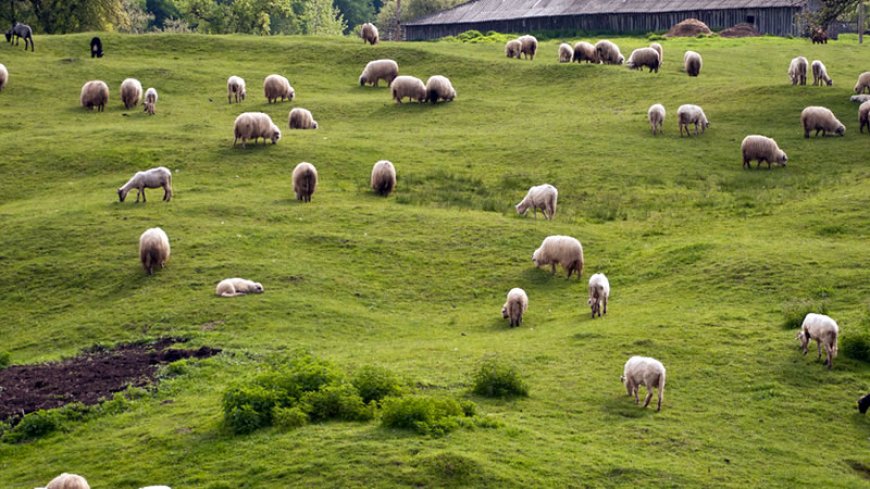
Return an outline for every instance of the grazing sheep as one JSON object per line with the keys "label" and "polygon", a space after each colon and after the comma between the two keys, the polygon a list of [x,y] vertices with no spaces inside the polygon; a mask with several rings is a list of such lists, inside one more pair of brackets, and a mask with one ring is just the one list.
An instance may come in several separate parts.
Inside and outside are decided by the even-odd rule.
{"label": "grazing sheep", "polygon": [[566,43],[561,43],[558,49],[558,59],[560,63],[571,63],[574,53],[573,47]]}
{"label": "grazing sheep", "polygon": [[426,98],[432,103],[436,103],[440,100],[451,102],[456,96],[456,92],[448,78],[440,75],[434,75],[429,78],[426,83]]}
{"label": "grazing sheep", "polygon": [[170,170],[162,166],[143,171],[137,172],[130,180],[117,190],[120,202],[124,202],[129,191],[134,188],[137,189],[137,196],[136,203],[138,203],[141,195],[143,202],[147,202],[144,189],[149,188],[163,188],[164,192],[163,201],[170,202],[172,195],[172,176]]}
{"label": "grazing sheep", "polygon": [[808,62],[806,58],[802,56],[799,56],[792,59],[788,70],[788,74],[793,85],[806,85]]}
{"label": "grazing sheep", "polygon": [[256,122],[258,130],[258,137],[263,137],[263,144],[266,145],[266,139],[271,140],[272,144],[276,144],[281,137],[281,131],[274,123],[269,115],[261,112],[256,112],[252,114]]}
{"label": "grazing sheep", "polygon": [[7,68],[2,64],[0,64],[0,91],[2,91],[5,87],[7,83],[9,77]]}
{"label": "grazing sheep", "polygon": [[655,50],[656,50],[659,55],[659,65],[660,67],[663,63],[663,48],[661,44],[659,43],[651,43],[649,47]]}
{"label": "grazing sheep", "polygon": [[811,30],[810,36],[812,44],[827,44],[828,38],[826,31],[820,27],[816,27]]}
{"label": "grazing sheep", "polygon": [[662,134],[663,128],[663,124],[665,119],[666,113],[664,106],[661,104],[653,104],[648,110],[648,119],[654,136],[657,132]]}
{"label": "grazing sheep", "polygon": [[862,103],[859,107],[859,116],[860,132],[863,133],[864,126],[867,126],[868,130],[868,134],[870,134],[870,100]]}
{"label": "grazing sheep", "polygon": [[529,35],[523,35],[518,38],[521,44],[521,52],[525,59],[533,60],[536,53],[538,47],[538,43],[537,39],[533,36]]}
{"label": "grazing sheep", "polygon": [[632,356],[626,363],[624,367],[624,372],[620,379],[624,384],[627,390],[629,397],[635,397],[636,404],[639,404],[638,391],[640,386],[645,386],[647,390],[647,395],[643,407],[646,408],[653,396],[653,389],[658,389],[658,400],[657,411],[661,410],[666,378],[666,370],[662,363],[652,357]]}
{"label": "grazing sheep", "polygon": [[365,67],[359,78],[359,85],[363,86],[368,83],[378,87],[379,80],[383,78],[389,86],[398,75],[399,71],[398,65],[394,60],[386,59],[382,59],[369,62]]}
{"label": "grazing sheep", "polygon": [[528,297],[525,291],[520,288],[513,288],[508,292],[506,301],[502,308],[502,317],[510,320],[510,327],[516,327],[521,325],[522,321],[522,317],[528,307]]}
{"label": "grazing sheep", "polygon": [[846,128],[834,115],[830,110],[824,107],[816,106],[805,107],[801,114],[801,121],[804,131],[804,137],[809,139],[811,130],[816,130],[815,134],[817,137],[820,131],[824,137],[829,132],[844,136]]}
{"label": "grazing sheep", "polygon": [[826,359],[825,363],[831,370],[833,359],[837,357],[838,347],[837,343],[839,330],[837,323],[833,319],[826,315],[810,313],[805,316],[800,331],[795,338],[800,341],[800,348],[805,356],[808,352],[808,344],[811,339],[815,339],[817,343],[818,353],[818,359],[821,359],[821,350],[823,343],[826,351]]}
{"label": "grazing sheep", "polygon": [[35,51],[32,28],[28,25],[17,22],[16,21],[14,24],[5,34],[7,42],[12,42],[14,35],[14,45],[19,45],[20,38],[24,38],[25,42],[25,52],[27,49],[28,41],[32,52]]}
{"label": "grazing sheep", "polygon": [[603,314],[607,314],[607,306],[610,290],[609,282],[606,276],[601,273],[591,275],[588,286],[589,295],[587,303],[591,308],[592,319],[597,315],[601,318],[603,309]]}
{"label": "grazing sheep", "polygon": [[858,409],[861,414],[866,414],[866,413],[870,407],[870,393],[869,393],[858,400]]}
{"label": "grazing sheep", "polygon": [[152,276],[155,267],[164,268],[170,256],[170,245],[168,237],[164,231],[158,227],[148,229],[140,235],[139,246],[139,252],[140,260],[145,271]]}
{"label": "grazing sheep", "polygon": [[99,37],[93,37],[90,42],[90,49],[91,57],[94,58],[94,57],[101,58],[103,55],[103,48],[101,40]]}
{"label": "grazing sheep", "polygon": [[751,169],[751,160],[758,160],[756,168],[759,168],[762,162],[767,162],[769,170],[771,167],[771,163],[783,166],[787,165],[788,158],[785,152],[780,149],[775,141],[771,138],[759,135],[750,135],[745,137],[741,144],[741,149],[743,160],[743,168]]}
{"label": "grazing sheep", "polygon": [[694,124],[695,128],[695,135],[698,135],[699,125],[702,133],[704,133],[706,128],[710,126],[710,124],[702,108],[696,105],[688,104],[684,104],[679,107],[678,112],[678,122],[681,138],[683,134],[683,128],[685,128],[686,134],[689,137],[689,124]]}
{"label": "grazing sheep", "polygon": [[401,100],[406,96],[411,100],[416,100],[421,103],[425,101],[427,97],[427,91],[425,86],[421,80],[415,77],[402,75],[395,78],[390,85],[392,97],[397,103],[402,104]]}
{"label": "grazing sheep", "polygon": [[246,85],[245,80],[240,77],[234,75],[229,77],[227,81],[227,89],[228,103],[233,103],[233,99],[237,103],[239,103],[245,99],[246,95]]}
{"label": "grazing sheep", "polygon": [[585,61],[588,63],[599,63],[599,61],[595,46],[588,42],[580,41],[574,45],[573,61],[580,62]]}
{"label": "grazing sheep", "polygon": [[379,35],[378,30],[376,26],[370,23],[364,23],[360,31],[360,36],[365,44],[367,42],[371,45],[376,45],[379,41]]}
{"label": "grazing sheep", "polygon": [[146,90],[144,98],[144,111],[150,115],[154,115],[155,111],[156,103],[158,99],[158,94],[155,88],[151,87]]}
{"label": "grazing sheep", "polygon": [[216,288],[216,295],[222,297],[235,297],[250,294],[258,294],[263,293],[264,289],[260,283],[241,278],[228,278],[219,282]]}
{"label": "grazing sheep", "polygon": [[648,47],[644,48],[640,48],[633,50],[625,66],[631,69],[642,70],[644,66],[649,68],[650,73],[655,72],[657,73],[660,65],[659,53],[655,49]]}
{"label": "grazing sheep", "polygon": [[856,84],[853,91],[857,94],[862,94],[866,90],[870,93],[870,72],[865,72],[860,75]]}
{"label": "grazing sheep", "polygon": [[48,483],[45,489],[91,489],[85,478],[75,474],[63,473]]}
{"label": "grazing sheep", "polygon": [[538,186],[534,186],[529,189],[525,197],[515,207],[518,214],[523,215],[527,212],[528,208],[532,208],[534,217],[536,220],[536,211],[541,208],[543,214],[546,219],[550,220],[554,217],[557,207],[558,193],[557,188],[549,184],[543,184]]}
{"label": "grazing sheep", "polygon": [[569,280],[572,274],[576,272],[579,279],[581,277],[584,264],[583,250],[581,244],[577,239],[567,236],[550,236],[545,238],[541,245],[533,254],[532,259],[536,267],[540,267],[547,264],[551,265],[551,273],[555,274],[556,264],[560,264],[567,270]]}
{"label": "grazing sheep", "polygon": [[505,53],[508,58],[512,58],[521,59],[522,51],[522,45],[521,40],[515,39],[507,42],[505,46]]}
{"label": "grazing sheep", "polygon": [[822,86],[823,81],[827,86],[832,86],[833,82],[826,70],[825,66],[822,62],[818,60],[814,60],[811,65],[813,76],[813,86]]}
{"label": "grazing sheep", "polygon": [[275,74],[273,74],[266,77],[264,81],[264,94],[269,103],[277,103],[279,98],[282,103],[285,99],[291,101],[295,98],[295,91],[285,77]]}
{"label": "grazing sheep", "polygon": [[621,53],[618,46],[614,43],[608,40],[602,40],[595,43],[596,55],[600,62],[606,64],[622,64],[624,60],[624,57]]}
{"label": "grazing sheep", "polygon": [[687,51],[684,55],[684,68],[688,76],[695,77],[699,76],[703,63],[702,58],[700,54],[694,51]]}
{"label": "grazing sheep", "polygon": [[396,171],[393,164],[389,161],[385,160],[380,160],[373,165],[371,176],[371,188],[379,195],[386,197],[393,191],[396,186]]}
{"label": "grazing sheep", "polygon": [[103,111],[109,100],[109,90],[108,86],[104,81],[97,80],[87,82],[83,85],[80,96],[80,101],[81,105],[91,111],[95,106],[99,112]]}
{"label": "grazing sheep", "polygon": [[298,200],[305,202],[310,202],[317,185],[318,177],[316,169],[312,164],[305,162],[300,162],[295,168],[292,175],[292,179],[294,191]]}
{"label": "grazing sheep", "polygon": [[290,111],[288,122],[290,129],[317,129],[318,125],[317,121],[313,119],[311,112],[303,108],[295,108]]}
{"label": "grazing sheep", "polygon": [[120,93],[122,102],[127,110],[128,110],[138,105],[142,97],[143,91],[141,83],[137,80],[132,78],[127,78],[122,83],[120,87]]}
{"label": "grazing sheep", "polygon": [[274,145],[281,137],[280,129],[273,123],[269,115],[261,112],[248,112],[240,114],[235,120],[234,125],[234,147],[241,138],[243,148],[246,147],[246,141],[253,138],[255,145],[258,138],[262,137],[265,145],[266,139],[270,139]]}

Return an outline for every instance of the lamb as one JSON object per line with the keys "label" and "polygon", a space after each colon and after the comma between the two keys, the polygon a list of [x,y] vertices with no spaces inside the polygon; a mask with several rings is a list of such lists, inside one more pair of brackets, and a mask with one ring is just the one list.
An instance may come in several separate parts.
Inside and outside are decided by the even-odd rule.
{"label": "lamb", "polygon": [[14,24],[5,34],[7,42],[12,42],[14,36],[15,40],[14,45],[18,46],[22,37],[25,41],[25,52],[29,43],[32,52],[35,51],[32,28],[28,25],[17,22],[16,21]]}
{"label": "lamb", "polygon": [[616,44],[608,40],[602,40],[595,43],[596,55],[600,62],[606,64],[623,64],[624,58]]}
{"label": "lamb", "polygon": [[865,72],[860,75],[856,84],[853,91],[857,94],[862,94],[866,90],[870,93],[870,72]]}
{"label": "lamb", "polygon": [[234,126],[234,147],[241,138],[243,148],[246,147],[246,140],[253,139],[256,144],[258,138],[262,137],[265,140],[270,139],[274,145],[281,137],[280,129],[274,124],[268,114],[257,112],[246,112],[241,114],[235,119]]}
{"label": "lamb", "polygon": [[370,23],[364,23],[361,28],[360,32],[360,36],[365,44],[367,42],[371,45],[376,45],[379,41],[379,35],[377,27]]}
{"label": "lamb", "polygon": [[571,63],[574,53],[573,47],[566,43],[561,43],[558,49],[558,59],[560,63]]}
{"label": "lamb", "polygon": [[607,306],[610,290],[609,282],[606,276],[601,273],[596,273],[591,276],[589,281],[588,288],[589,295],[587,303],[591,308],[592,319],[597,315],[601,318],[603,309],[603,314],[607,314]]}
{"label": "lamb", "polygon": [[654,136],[657,132],[662,134],[663,128],[663,124],[665,119],[666,113],[664,106],[661,104],[653,104],[648,110],[648,119]]}
{"label": "lamb", "polygon": [[870,393],[869,393],[858,400],[858,409],[861,414],[866,414],[866,413],[870,407]]}
{"label": "lamb", "polygon": [[788,158],[785,152],[780,149],[775,141],[771,138],[759,135],[750,135],[745,137],[741,144],[741,150],[743,158],[743,168],[750,169],[752,160],[758,160],[757,169],[763,161],[768,163],[768,169],[771,169],[771,163],[783,166],[786,166]]}
{"label": "lamb", "polygon": [[528,298],[526,292],[520,288],[512,288],[507,295],[507,299],[502,308],[502,317],[510,320],[510,327],[516,327],[522,325],[522,317],[528,307]]}
{"label": "lamb", "polygon": [[127,78],[122,83],[120,87],[121,100],[127,110],[131,109],[137,105],[141,99],[143,91],[141,83],[137,80],[132,78]]}
{"label": "lamb", "polygon": [[521,53],[526,59],[533,60],[536,53],[538,47],[538,43],[537,39],[533,36],[529,35],[523,35],[518,38],[521,44]]}
{"label": "lamb", "polygon": [[837,343],[839,330],[837,323],[833,319],[826,315],[810,313],[805,316],[800,331],[795,338],[800,341],[800,348],[805,356],[808,352],[808,344],[811,339],[815,339],[817,343],[818,353],[818,359],[821,359],[821,350],[823,343],[826,351],[826,359],[825,363],[831,370],[833,359],[837,357],[838,349]]}
{"label": "lamb", "polygon": [[653,396],[653,389],[658,389],[658,399],[657,412],[661,410],[666,378],[666,370],[662,363],[654,358],[638,356],[632,356],[626,363],[624,367],[624,372],[620,379],[624,384],[627,390],[629,397],[634,396],[637,405],[639,404],[638,391],[640,386],[645,386],[647,390],[647,395],[643,407],[646,408]]}
{"label": "lamb", "polygon": [[80,96],[80,101],[81,105],[91,111],[95,106],[99,112],[102,112],[108,103],[109,97],[109,90],[108,86],[105,82],[98,80],[94,80],[88,82],[83,85]]}
{"label": "lamb", "polygon": [[639,48],[634,50],[629,57],[626,66],[631,69],[642,70],[644,66],[649,68],[650,73],[655,72],[657,73],[660,65],[659,53],[655,49],[648,47],[644,48]]}
{"label": "lamb", "polygon": [[588,42],[580,41],[574,45],[574,50],[573,61],[580,62],[584,61],[597,64],[599,62],[595,46]]}
{"label": "lamb", "polygon": [[90,42],[90,49],[91,57],[94,58],[94,57],[101,58],[103,55],[103,48],[101,40],[99,37],[93,37]]}
{"label": "lamb", "polygon": [[859,116],[860,132],[863,133],[864,126],[867,126],[868,130],[868,134],[870,134],[870,100],[862,103],[859,107]]}
{"label": "lamb", "polygon": [[793,86],[800,84],[801,85],[806,85],[808,62],[806,58],[802,56],[798,56],[791,60],[788,73]]}
{"label": "lamb", "polygon": [[250,294],[259,294],[263,293],[264,289],[260,283],[240,278],[228,278],[219,282],[216,288],[216,295],[220,297],[235,297]]}
{"label": "lamb", "polygon": [[534,186],[529,189],[525,197],[515,207],[518,214],[523,215],[527,212],[528,208],[532,208],[535,219],[537,210],[541,209],[545,218],[549,220],[553,219],[557,208],[558,193],[557,188],[549,184],[542,184],[544,185]]}
{"label": "lamb", "polygon": [[515,39],[507,42],[505,46],[505,54],[508,58],[512,58],[521,59],[522,51],[522,44],[519,39]]}
{"label": "lamb", "polygon": [[825,66],[822,62],[818,60],[814,60],[811,65],[813,76],[813,86],[822,86],[823,81],[827,86],[832,86],[833,82],[826,70]]}
{"label": "lamb", "polygon": [[158,99],[158,94],[155,88],[151,87],[147,89],[144,98],[144,111],[150,115],[154,115],[155,111],[156,103]]}
{"label": "lamb", "polygon": [[380,160],[374,164],[372,170],[370,184],[375,193],[385,197],[389,195],[394,189],[396,185],[396,171],[393,164],[387,160]]}
{"label": "lamb", "polygon": [[683,104],[678,109],[678,122],[681,138],[683,134],[683,128],[685,128],[686,134],[689,137],[689,124],[694,124],[695,128],[695,134],[697,137],[699,125],[701,129],[701,133],[704,133],[706,128],[710,126],[710,124],[702,108],[696,105],[688,104]]}
{"label": "lamb", "polygon": [[63,473],[49,482],[45,489],[91,489],[85,478],[75,474]]}
{"label": "lamb", "polygon": [[834,115],[830,110],[824,107],[816,106],[805,107],[801,114],[801,121],[804,131],[804,137],[809,139],[811,130],[816,130],[816,137],[821,131],[823,136],[827,136],[828,131],[844,137],[846,128]]}
{"label": "lamb", "polygon": [[440,75],[434,75],[429,78],[426,83],[426,97],[432,104],[436,103],[440,100],[451,102],[456,96],[456,92],[448,78]]}
{"label": "lamb", "polygon": [[703,63],[701,55],[699,53],[689,50],[684,55],[684,68],[689,77],[695,77],[699,76]]}
{"label": "lamb", "polygon": [[316,169],[312,164],[305,162],[300,162],[295,168],[292,175],[292,179],[294,191],[298,200],[305,202],[310,202],[317,185],[318,177]]}
{"label": "lamb", "polygon": [[290,129],[318,129],[318,125],[317,121],[313,119],[311,112],[303,108],[295,108],[290,111],[288,122]]}
{"label": "lamb", "polygon": [[170,244],[167,234],[159,227],[147,229],[140,237],[139,244],[139,252],[140,260],[144,269],[149,275],[153,275],[154,269],[156,267],[164,268],[170,256]]}
{"label": "lamb", "polygon": [[378,87],[379,80],[383,78],[389,86],[398,75],[399,71],[398,65],[394,60],[386,59],[382,59],[369,62],[365,67],[359,78],[359,85],[363,86],[368,83]]}
{"label": "lamb", "polygon": [[0,64],[0,91],[2,91],[5,87],[7,83],[9,76],[7,68],[2,64]]}
{"label": "lamb", "polygon": [[295,98],[295,91],[285,77],[275,74],[273,74],[266,77],[264,81],[264,93],[269,103],[277,103],[279,98],[283,102],[285,99],[291,101]]}
{"label": "lamb", "polygon": [[655,50],[656,50],[659,55],[659,65],[660,67],[663,63],[663,48],[661,44],[659,43],[651,43],[649,47]]}
{"label": "lamb", "polygon": [[227,83],[227,89],[228,103],[233,103],[233,99],[237,103],[239,103],[245,99],[246,95],[246,85],[245,80],[240,77],[233,75],[228,78]]}
{"label": "lamb", "polygon": [[172,176],[170,170],[162,166],[143,171],[137,172],[129,181],[117,190],[120,202],[124,202],[129,191],[134,188],[137,189],[137,196],[136,203],[138,203],[140,195],[145,203],[146,201],[144,188],[163,188],[164,192],[163,201],[170,202],[172,195]]}
{"label": "lamb", "polygon": [[575,238],[567,236],[550,236],[545,238],[541,245],[533,254],[532,259],[536,267],[540,267],[547,264],[551,265],[551,273],[555,274],[555,270],[556,264],[560,264],[567,270],[569,280],[573,272],[577,273],[578,279],[582,275],[582,271],[584,263],[583,251],[581,243]]}
{"label": "lamb", "polygon": [[416,100],[421,103],[427,98],[427,93],[426,88],[422,81],[416,77],[403,75],[395,78],[390,85],[392,97],[397,103],[402,104],[401,100],[406,96],[411,100]]}

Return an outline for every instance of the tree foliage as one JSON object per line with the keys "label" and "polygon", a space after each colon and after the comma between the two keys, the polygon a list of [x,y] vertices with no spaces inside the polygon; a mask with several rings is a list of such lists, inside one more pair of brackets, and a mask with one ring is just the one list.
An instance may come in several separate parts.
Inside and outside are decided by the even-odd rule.
{"label": "tree foliage", "polygon": [[857,7],[861,0],[819,0],[820,5],[818,9],[814,10],[806,9],[800,16],[805,28],[807,34],[815,27],[826,27],[843,15],[856,11]]}

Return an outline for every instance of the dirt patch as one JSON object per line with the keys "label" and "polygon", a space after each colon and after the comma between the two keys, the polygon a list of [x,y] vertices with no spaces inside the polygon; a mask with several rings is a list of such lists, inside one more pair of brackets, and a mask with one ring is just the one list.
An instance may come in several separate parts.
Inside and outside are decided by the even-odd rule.
{"label": "dirt patch", "polygon": [[731,38],[754,37],[762,34],[755,29],[752,24],[744,23],[740,23],[723,30],[718,34],[722,37]]}
{"label": "dirt patch", "polygon": [[700,34],[708,35],[712,33],[708,26],[700,20],[692,18],[689,18],[673,26],[665,35],[665,37],[694,37]]}
{"label": "dirt patch", "polygon": [[154,343],[123,344],[111,349],[97,347],[86,351],[76,357],[58,362],[41,364],[12,366],[0,371],[0,421],[18,417],[37,410],[57,408],[69,403],[76,402],[92,405],[130,386],[141,387],[154,382],[158,366],[187,358],[207,358],[218,354],[222,350],[206,347],[195,349],[169,349],[173,345],[186,340],[175,338],[163,338]]}

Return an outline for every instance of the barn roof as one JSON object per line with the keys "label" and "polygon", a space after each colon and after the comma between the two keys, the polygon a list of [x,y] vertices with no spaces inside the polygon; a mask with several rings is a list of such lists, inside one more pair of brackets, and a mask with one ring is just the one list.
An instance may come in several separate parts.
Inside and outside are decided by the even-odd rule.
{"label": "barn roof", "polygon": [[404,25],[423,25],[469,23],[539,17],[625,13],[648,13],[731,9],[789,7],[801,7],[805,0],[472,0],[456,7],[408,22]]}

